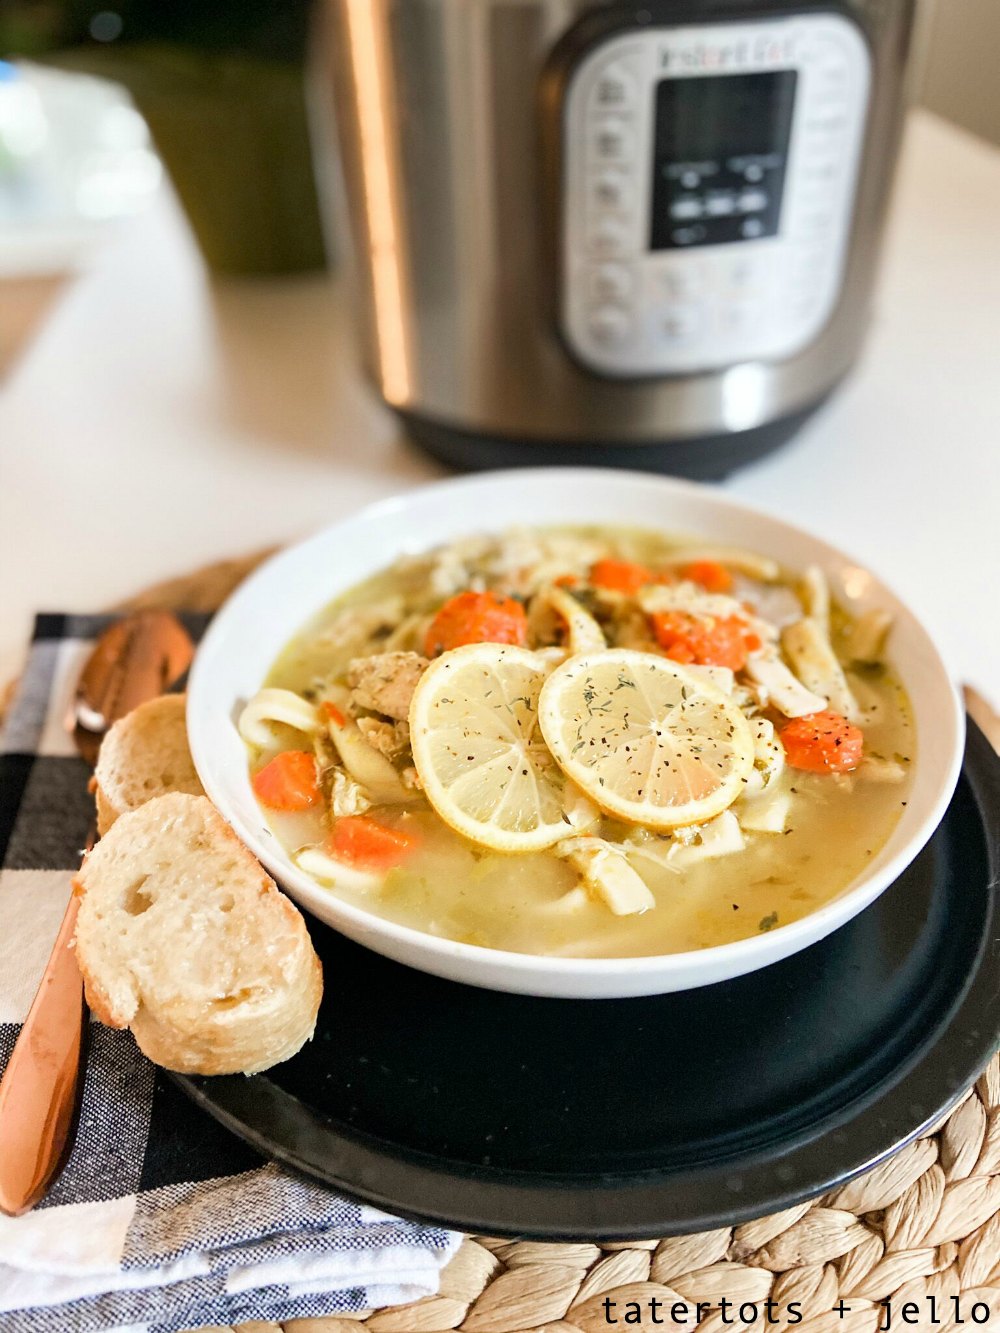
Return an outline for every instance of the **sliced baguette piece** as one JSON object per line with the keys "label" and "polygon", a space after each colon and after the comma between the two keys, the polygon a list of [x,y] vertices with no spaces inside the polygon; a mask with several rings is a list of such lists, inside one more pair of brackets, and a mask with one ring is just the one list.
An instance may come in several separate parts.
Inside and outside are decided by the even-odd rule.
{"label": "sliced baguette piece", "polygon": [[124,814],[86,857],[74,886],[81,898],[75,945],[91,1008],[106,1026],[131,1029],[141,1050],[156,1063],[180,1072],[210,1075],[260,1071],[291,1057],[313,1033],[322,992],[322,971],[301,915],[244,847],[206,797],[177,793],[155,797],[137,810]]}
{"label": "sliced baguette piece", "polygon": [[189,749],[185,719],[186,695],[170,694],[157,697],[138,706],[111,727],[102,741],[94,774],[94,790],[97,808],[98,833],[103,836],[120,816],[139,807],[154,797],[173,791],[204,795]]}

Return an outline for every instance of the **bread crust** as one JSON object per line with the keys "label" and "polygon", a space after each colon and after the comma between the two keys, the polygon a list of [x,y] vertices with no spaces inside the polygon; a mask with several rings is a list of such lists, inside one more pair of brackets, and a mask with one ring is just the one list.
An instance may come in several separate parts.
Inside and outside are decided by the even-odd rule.
{"label": "bread crust", "polygon": [[96,819],[98,834],[101,838],[106,834],[120,814],[124,812],[117,809],[105,794],[99,783],[95,781],[94,786],[94,793],[96,809]]}
{"label": "bread crust", "polygon": [[178,1072],[209,1075],[257,1072],[289,1058],[312,1036],[322,995],[322,971],[301,915],[240,842],[206,797],[176,793],[160,796],[121,816],[85,860],[76,882],[82,894],[75,945],[89,1004],[100,1021],[111,1027],[130,1027],[140,1048],[153,1062]]}
{"label": "bread crust", "polygon": [[195,769],[188,744],[185,719],[186,695],[167,694],[155,697],[136,707],[112,726],[102,741],[92,783],[96,801],[98,834],[103,837],[122,814],[141,806],[154,797],[173,791],[202,795],[203,789]]}

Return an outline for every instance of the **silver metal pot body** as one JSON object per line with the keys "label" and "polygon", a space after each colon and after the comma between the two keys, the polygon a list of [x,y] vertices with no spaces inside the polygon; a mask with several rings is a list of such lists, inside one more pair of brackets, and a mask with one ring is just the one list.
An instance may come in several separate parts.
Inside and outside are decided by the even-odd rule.
{"label": "silver metal pot body", "polygon": [[[698,458],[707,472],[744,439],[767,440],[769,426],[798,419],[828,393],[855,360],[864,333],[903,113],[914,0],[856,0],[820,5],[744,0],[668,0],[635,6],[580,0],[323,0],[312,84],[321,137],[335,123],[368,367],[383,398],[412,423],[468,444],[479,439],[512,443],[512,459],[585,461],[588,447],[659,450],[659,458]],[[711,319],[731,319],[723,261],[767,249],[767,218],[738,213],[757,196],[752,182],[781,165],[774,154],[725,159],[748,177],[735,194],[663,161],[661,200],[649,198],[649,160],[681,116],[676,99],[649,110],[663,70],[684,75],[684,89],[719,63],[738,78],[743,61],[758,74],[770,60],[779,71],[790,58],[799,74],[763,76],[754,84],[771,98],[770,121],[780,120],[781,77],[797,79],[800,104],[808,87],[815,104],[786,135],[785,220],[772,219],[779,234],[791,209],[808,218],[811,172],[846,173],[837,238],[818,231],[811,247],[818,261],[837,248],[836,267],[810,323],[769,341],[754,332],[754,309],[768,309],[734,301],[753,327],[742,336],[709,331],[693,351],[682,347],[692,257],[676,239],[717,234],[712,209],[738,211],[725,225],[764,233],[756,245],[701,246],[714,289]],[[629,231],[588,213],[595,190],[616,200],[616,178],[644,196],[633,209],[679,215],[662,252],[639,255],[628,276],[641,319],[657,321],[652,343],[622,344],[615,303],[616,248]],[[772,235],[767,282],[785,282],[796,257]],[[805,34],[804,54],[782,55],[783,35],[796,22]],[[820,76],[852,87],[846,102],[823,101]],[[622,138],[641,166],[615,177]],[[701,208],[704,221],[683,232],[682,212]],[[846,137],[827,134],[848,102]],[[680,266],[680,290],[656,287]],[[640,249],[650,241],[644,216],[635,240]],[[612,292],[589,296],[603,274]],[[611,174],[592,156],[610,151]],[[789,204],[793,168],[800,203]],[[814,56],[824,40],[835,56]]]}

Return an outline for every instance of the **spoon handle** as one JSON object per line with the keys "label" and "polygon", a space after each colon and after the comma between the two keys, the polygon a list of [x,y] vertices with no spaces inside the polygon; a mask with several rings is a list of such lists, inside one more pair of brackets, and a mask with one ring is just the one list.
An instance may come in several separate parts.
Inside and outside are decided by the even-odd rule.
{"label": "spoon handle", "polygon": [[13,1216],[26,1212],[41,1198],[60,1169],[69,1146],[83,1078],[82,1052],[86,1022],[82,979],[72,945],[80,898],[73,892],[40,985],[0,1083],[0,1212]]}

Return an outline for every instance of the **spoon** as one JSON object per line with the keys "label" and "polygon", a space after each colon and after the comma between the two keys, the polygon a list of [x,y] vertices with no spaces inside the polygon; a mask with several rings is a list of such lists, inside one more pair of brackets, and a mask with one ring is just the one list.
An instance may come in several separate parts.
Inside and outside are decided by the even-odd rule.
{"label": "spoon", "polygon": [[[80,900],[74,889],[38,989],[0,1083],[0,1212],[14,1217],[29,1210],[49,1191],[69,1154],[81,1094],[87,1016],[82,979],[72,945]],[[140,703],[175,687],[182,680],[193,657],[194,645],[180,622],[169,611],[143,610],[114,623],[100,637],[81,674],[67,724],[81,756],[93,769],[102,737],[112,724]],[[98,837],[94,828],[86,846],[88,852]]]}

